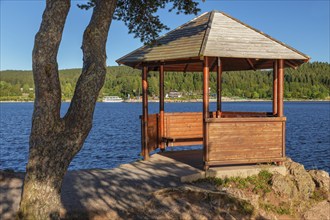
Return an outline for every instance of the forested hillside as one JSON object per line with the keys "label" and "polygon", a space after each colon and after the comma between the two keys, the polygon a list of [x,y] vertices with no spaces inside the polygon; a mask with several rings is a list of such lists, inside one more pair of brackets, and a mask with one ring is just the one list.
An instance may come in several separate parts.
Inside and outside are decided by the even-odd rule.
{"label": "forested hillside", "polygon": [[[330,83],[330,64],[326,63],[315,62],[305,64],[296,70],[290,69],[285,69],[285,97],[288,99],[329,99]],[[242,71],[240,72],[223,72],[223,95],[229,97],[235,97],[259,99],[270,99],[272,95],[272,71]],[[100,94],[100,98],[106,95],[116,95],[125,98],[129,94],[131,98],[141,95],[141,72],[128,67],[108,67],[107,70],[106,82]],[[0,71],[0,100],[4,101],[8,100],[33,100],[34,94],[34,88],[32,75],[32,71]],[[174,72],[172,73],[165,73],[165,92],[174,91],[178,91],[183,92],[184,98],[200,98],[202,93],[202,73],[182,73]],[[74,91],[75,85],[80,73],[80,69],[60,70],[60,77],[62,88],[62,96],[63,100],[70,100]],[[159,91],[158,86],[158,72],[150,72],[149,79],[149,96],[157,96]],[[216,76],[213,72],[211,75],[211,94],[215,94],[216,88]]]}

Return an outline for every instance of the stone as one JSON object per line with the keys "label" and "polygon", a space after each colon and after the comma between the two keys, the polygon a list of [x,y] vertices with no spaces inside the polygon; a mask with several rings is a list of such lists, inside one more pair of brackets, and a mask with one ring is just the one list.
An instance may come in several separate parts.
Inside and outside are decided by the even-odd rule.
{"label": "stone", "polygon": [[259,195],[253,194],[249,194],[240,189],[236,188],[227,188],[222,190],[226,191],[225,192],[237,199],[249,202],[254,208],[258,210],[259,208]]}
{"label": "stone", "polygon": [[298,193],[297,187],[296,187],[294,182],[293,182],[289,176],[284,176],[280,174],[274,174],[271,181],[272,181],[272,188],[276,194],[280,195],[281,196],[286,196],[290,198],[294,198],[297,197]]}
{"label": "stone", "polygon": [[327,171],[319,170],[311,170],[307,172],[309,173],[309,174],[312,178],[316,186],[317,187],[325,190],[330,191],[330,182],[329,173],[325,172]]}
{"label": "stone", "polygon": [[294,181],[297,187],[298,191],[300,195],[303,199],[308,199],[312,196],[315,189],[315,184],[312,178],[309,174],[304,168],[304,166],[298,163],[291,161],[287,161],[286,160],[285,165],[287,168],[289,174]]}
{"label": "stone", "polygon": [[319,203],[303,214],[303,219],[308,220],[314,219],[321,220],[330,220],[330,202],[328,201],[323,201]]}

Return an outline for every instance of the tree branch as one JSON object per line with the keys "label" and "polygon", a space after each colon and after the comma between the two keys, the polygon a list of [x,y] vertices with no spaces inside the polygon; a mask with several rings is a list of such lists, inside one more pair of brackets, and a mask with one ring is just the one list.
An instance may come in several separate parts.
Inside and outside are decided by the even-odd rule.
{"label": "tree branch", "polygon": [[[33,126],[32,132],[37,135],[46,133],[52,130],[59,121],[60,117],[61,95],[61,91],[58,71],[57,56],[59,47],[62,37],[63,30],[68,12],[70,8],[70,0],[46,0],[46,8],[44,12],[42,22],[39,30],[35,38],[33,53],[33,73],[35,88],[35,100],[32,126]],[[48,129],[44,129],[46,123]]]}
{"label": "tree branch", "polygon": [[92,126],[92,122],[95,105],[100,90],[104,83],[106,72],[106,43],[109,29],[114,11],[118,0],[96,0],[91,20],[84,33],[82,46],[83,54],[83,66],[82,73],[77,83],[74,95],[67,113],[65,117],[66,125],[74,132],[79,130],[85,132],[87,135]]}

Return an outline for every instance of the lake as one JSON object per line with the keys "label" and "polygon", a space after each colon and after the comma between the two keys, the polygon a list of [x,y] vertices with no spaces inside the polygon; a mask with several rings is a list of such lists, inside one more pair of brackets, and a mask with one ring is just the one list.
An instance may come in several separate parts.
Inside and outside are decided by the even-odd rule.
{"label": "lake", "polygon": [[[140,141],[140,125],[139,116],[142,111],[141,103],[97,103],[94,118],[93,127],[81,151],[79,152],[70,165],[69,170],[100,168],[102,169],[118,167],[121,164],[135,161],[141,158],[139,155],[141,146]],[[286,134],[286,154],[294,160],[305,165],[306,169],[323,169],[330,173],[330,102],[285,102],[284,107],[287,119]],[[31,126],[31,119],[33,108],[33,103],[0,103],[0,117],[1,121],[0,134],[0,169],[12,169],[16,171],[24,171],[28,158],[28,143]],[[223,105],[223,111],[272,111],[272,107],[271,102],[225,102]],[[172,112],[202,111],[202,103],[165,103],[165,111]],[[149,113],[158,113],[158,103],[149,103]],[[69,103],[63,103],[61,113],[63,116],[68,108]],[[216,103],[211,103],[210,110],[214,111],[216,108]]]}

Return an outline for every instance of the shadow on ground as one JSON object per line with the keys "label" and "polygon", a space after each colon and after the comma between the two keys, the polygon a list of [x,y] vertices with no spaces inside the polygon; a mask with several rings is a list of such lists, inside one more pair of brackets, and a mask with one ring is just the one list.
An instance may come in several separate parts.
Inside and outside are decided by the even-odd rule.
{"label": "shadow on ground", "polygon": [[21,195],[21,191],[24,175],[24,173],[16,173],[12,171],[0,171],[0,219],[15,219],[19,204]]}
{"label": "shadow on ground", "polygon": [[[170,158],[161,156],[157,154],[152,156],[149,161],[141,161],[122,165],[118,168],[107,170],[89,170],[69,171],[65,176],[62,188],[63,217],[67,219],[90,219],[95,217],[107,219],[122,218],[140,218],[133,213],[141,213],[141,210],[151,198],[151,193],[157,190],[168,187],[174,187],[182,185],[180,181],[180,176],[189,175],[195,173],[197,169],[185,164],[181,163]],[[20,174],[14,173],[13,176],[2,177],[0,184],[1,194],[0,219],[14,219],[20,202],[21,190],[24,174]]]}
{"label": "shadow on ground", "polygon": [[62,201],[64,206],[67,211],[66,218],[91,218],[94,216],[103,216],[108,218],[123,217],[127,217],[140,210],[146,203],[150,199],[151,193],[158,189],[166,187],[175,187],[181,185],[180,178],[183,175],[188,175],[196,172],[196,169],[168,158],[163,157],[155,154],[149,161],[142,161],[129,164],[125,164],[117,168],[110,170],[97,170],[75,171],[69,172],[65,178],[62,193]]}

